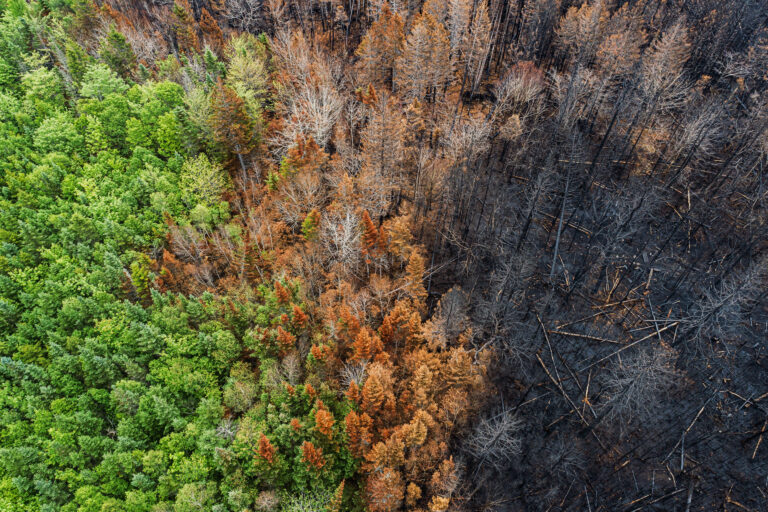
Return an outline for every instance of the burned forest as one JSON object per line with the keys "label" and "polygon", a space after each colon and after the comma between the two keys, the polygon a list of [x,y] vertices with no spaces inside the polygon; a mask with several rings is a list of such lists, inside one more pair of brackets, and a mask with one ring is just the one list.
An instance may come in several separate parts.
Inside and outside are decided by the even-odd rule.
{"label": "burned forest", "polygon": [[257,512],[768,511],[768,146],[768,2],[755,0],[0,0],[0,510],[60,512]]}

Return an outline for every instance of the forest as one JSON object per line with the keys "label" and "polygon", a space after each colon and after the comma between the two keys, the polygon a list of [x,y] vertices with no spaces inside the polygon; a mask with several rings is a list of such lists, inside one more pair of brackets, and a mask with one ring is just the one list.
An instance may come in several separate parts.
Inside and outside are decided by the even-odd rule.
{"label": "forest", "polygon": [[768,279],[768,2],[759,0],[0,0],[0,510],[55,512],[249,512],[768,511]]}

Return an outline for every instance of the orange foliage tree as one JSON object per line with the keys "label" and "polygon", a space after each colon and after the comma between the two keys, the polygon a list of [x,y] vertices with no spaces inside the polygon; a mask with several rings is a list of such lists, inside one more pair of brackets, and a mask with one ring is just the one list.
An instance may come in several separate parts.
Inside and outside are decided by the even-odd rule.
{"label": "orange foliage tree", "polygon": [[325,465],[325,461],[323,457],[322,449],[314,446],[314,444],[310,441],[305,441],[302,446],[302,460],[308,467],[320,470]]}

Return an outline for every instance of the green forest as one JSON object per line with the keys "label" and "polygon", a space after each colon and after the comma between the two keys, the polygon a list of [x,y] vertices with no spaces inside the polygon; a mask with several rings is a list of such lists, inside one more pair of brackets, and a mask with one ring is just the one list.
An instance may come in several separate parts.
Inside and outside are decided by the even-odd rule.
{"label": "green forest", "polygon": [[768,505],[766,425],[767,225],[768,100],[766,6],[759,1],[658,0],[410,0],[190,0],[133,2],[121,0],[0,0],[0,510],[59,512],[396,512],[568,510],[759,510]]}
{"label": "green forest", "polygon": [[[221,229],[239,249],[245,241],[225,196],[231,185],[222,165],[231,137],[257,135],[270,99],[267,74],[230,83],[253,96],[246,105],[223,83],[228,67],[210,51],[192,61],[170,59],[156,78],[133,81],[131,75],[136,59],[122,35],[113,28],[101,42],[97,57],[90,56],[71,34],[88,21],[88,4],[51,6],[13,2],[2,9],[2,150],[2,257],[2,499],[2,510],[140,511],[159,510],[240,510],[278,497],[258,494],[259,489],[279,489],[287,500],[286,510],[304,510],[307,505],[290,501],[335,499],[339,510],[345,481],[355,474],[360,462],[349,451],[343,419],[356,406],[322,381],[322,362],[310,357],[294,364],[317,366],[301,377],[293,376],[295,388],[280,383],[280,357],[301,343],[322,342],[327,334],[313,326],[303,309],[301,285],[275,277],[242,284],[225,295],[206,293],[191,295],[156,290],[153,280],[164,276],[148,255],[163,245],[170,224],[203,233]],[[269,67],[267,43],[252,36],[238,40],[239,63]],[[194,94],[189,95],[168,77],[184,73],[195,78]],[[208,107],[209,96],[219,126],[200,119],[200,102]],[[358,501],[350,486],[347,501]]]}

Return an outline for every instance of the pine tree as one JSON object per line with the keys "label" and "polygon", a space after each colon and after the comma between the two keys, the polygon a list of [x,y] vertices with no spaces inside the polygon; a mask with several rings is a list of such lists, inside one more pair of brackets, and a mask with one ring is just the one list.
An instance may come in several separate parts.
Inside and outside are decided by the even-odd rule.
{"label": "pine tree", "polygon": [[289,304],[291,297],[291,295],[288,289],[284,286],[282,284],[278,279],[274,283],[275,296],[277,300],[278,304]]}
{"label": "pine tree", "polygon": [[410,507],[415,507],[415,506],[422,495],[422,490],[418,485],[413,482],[408,484],[406,491],[406,504]]}
{"label": "pine tree", "polygon": [[302,447],[302,462],[306,464],[307,466],[316,470],[320,470],[327,463],[323,457],[323,453],[321,448],[317,447],[310,441],[304,441]]}
{"label": "pine tree", "polygon": [[299,135],[294,144],[288,151],[280,166],[280,171],[283,176],[295,174],[303,170],[311,173],[320,171],[327,162],[329,156],[325,152],[315,141],[311,136],[306,137]]}
{"label": "pine tree", "polygon": [[305,386],[305,390],[310,399],[310,400],[314,401],[317,396],[317,392],[314,388],[311,383],[307,383]]}
{"label": "pine tree", "polygon": [[472,2],[469,0],[449,0],[448,17],[447,24],[451,49],[458,67],[461,68],[462,61],[459,57],[465,48],[466,37],[469,27],[472,8]]}
{"label": "pine tree", "polygon": [[177,44],[180,51],[185,53],[200,52],[200,43],[196,31],[194,15],[190,6],[188,0],[175,0],[172,11],[174,18],[173,25],[173,29],[176,36]]}
{"label": "pine tree", "polygon": [[345,483],[343,479],[334,492],[330,502],[327,508],[327,512],[341,512],[341,508],[343,499],[343,494]]}
{"label": "pine tree", "polygon": [[411,31],[406,40],[405,48],[402,55],[397,59],[395,76],[397,88],[403,91],[404,96],[408,99],[427,99],[433,102],[450,81],[452,72],[450,57],[450,46],[449,37],[445,27],[428,14],[421,14],[414,19]]}
{"label": "pine tree", "polygon": [[423,279],[425,272],[425,260],[418,251],[412,251],[406,269],[405,281],[406,279],[406,288],[411,297],[420,302],[424,300],[427,296],[427,293],[423,285]]}
{"label": "pine tree", "polygon": [[361,89],[357,89],[355,92],[356,96],[360,102],[367,106],[376,109],[379,103],[379,98],[376,89],[372,83],[369,83],[365,90]]}
{"label": "pine tree", "polygon": [[[244,33],[230,39],[226,48],[226,57],[228,61],[225,83],[236,91],[238,95],[243,99],[250,115],[257,120],[261,116],[269,99],[269,92],[270,83],[267,46],[261,39],[249,33]],[[212,28],[214,39],[218,37],[218,32]],[[205,19],[203,19],[200,26],[203,27]]]}
{"label": "pine tree", "polygon": [[641,59],[642,49],[647,43],[647,32],[643,29],[638,15],[632,12],[629,4],[625,4],[613,14],[608,26],[609,35],[603,39],[597,50],[596,57],[597,68],[601,70],[604,77],[609,80],[626,76],[633,71],[636,63]]}
{"label": "pine tree", "polygon": [[423,4],[421,12],[425,14],[428,14],[434,18],[437,22],[445,25],[449,18],[449,9],[446,9],[445,0],[426,0]]}
{"label": "pine tree", "polygon": [[360,60],[358,66],[362,74],[360,79],[364,82],[384,83],[391,86],[394,78],[395,62],[402,52],[404,37],[404,26],[403,21],[399,14],[392,12],[388,4],[385,4],[379,18],[373,22],[356,50],[356,54]]}
{"label": "pine tree", "polygon": [[398,216],[387,221],[384,225],[388,240],[388,247],[389,253],[401,261],[405,261],[409,260],[412,247],[413,236],[409,225],[410,223],[408,216]]}
{"label": "pine tree", "polygon": [[331,438],[333,434],[333,426],[335,422],[333,416],[325,407],[322,401],[318,401],[317,408],[315,412],[315,427],[318,432],[327,438]]}
{"label": "pine tree", "polygon": [[356,361],[370,361],[374,360],[375,356],[383,350],[381,341],[377,335],[371,331],[368,327],[365,327],[360,330],[353,343],[354,354],[352,359]]}
{"label": "pine tree", "polygon": [[339,335],[347,342],[352,342],[356,337],[361,328],[360,320],[353,314],[347,304],[342,304],[339,310],[339,316],[340,330]]}
{"label": "pine tree", "polygon": [[457,483],[457,479],[455,469],[455,464],[452,457],[451,457],[440,462],[438,468],[433,474],[430,480],[430,488],[432,492],[437,495],[450,495],[455,489]]}
{"label": "pine tree", "polygon": [[352,409],[345,418],[345,424],[348,440],[350,450],[355,457],[362,458],[366,454],[370,447],[372,442],[372,432],[373,422],[371,418],[368,414],[364,413],[359,414]]}
{"label": "pine tree", "polygon": [[293,305],[292,312],[292,324],[294,329],[299,330],[305,329],[307,327],[309,319],[308,315],[297,305]]}
{"label": "pine tree", "polygon": [[433,381],[433,373],[425,363],[419,366],[414,374],[411,384],[414,404],[420,408],[426,408],[430,403],[430,398]]}
{"label": "pine tree", "polygon": [[307,241],[312,241],[316,239],[318,234],[318,230],[320,222],[320,214],[317,209],[312,209],[307,215],[302,223],[302,234]]}
{"label": "pine tree", "polygon": [[406,185],[402,164],[402,143],[404,123],[399,108],[394,99],[387,94],[382,94],[371,106],[369,121],[361,133],[363,167],[357,179],[358,188],[361,194],[360,206],[368,211],[369,215],[384,217],[390,208],[395,190],[400,189]]}
{"label": "pine tree", "polygon": [[463,53],[463,57],[465,64],[464,68],[467,76],[464,81],[466,85],[470,85],[473,94],[479,85],[489,56],[491,37],[491,24],[488,15],[487,6],[485,0],[481,0],[475,3],[475,9],[470,26],[469,33],[465,37],[465,41]]}
{"label": "pine tree", "polygon": [[443,512],[447,510],[450,504],[450,498],[439,496],[433,496],[430,501],[429,506],[429,512]]}
{"label": "pine tree", "polygon": [[204,39],[218,55],[220,54],[224,45],[224,38],[223,33],[218,23],[206,8],[203,8],[201,14],[199,26],[203,34]]}
{"label": "pine tree", "polygon": [[136,57],[130,45],[126,40],[125,36],[116,29],[112,24],[108,33],[101,44],[100,53],[103,60],[110,68],[123,78],[130,78],[132,72],[135,70],[137,62]]}
{"label": "pine tree", "polygon": [[140,254],[138,259],[131,264],[131,281],[142,304],[142,305],[147,306],[151,304],[152,300],[150,289],[150,267],[152,262],[150,260],[145,254]]}
{"label": "pine tree", "polygon": [[393,387],[394,383],[394,378],[390,369],[378,363],[374,363],[369,366],[368,375],[362,390],[362,409],[372,417],[385,422],[391,419],[379,414],[385,410],[388,402],[394,401]]}
{"label": "pine tree", "polygon": [[666,109],[681,105],[688,97],[689,88],[685,79],[684,66],[690,56],[690,40],[686,29],[682,24],[678,23],[671,27],[659,38],[653,42],[643,61],[641,77],[641,87],[646,97],[657,103],[659,108]]}
{"label": "pine tree", "polygon": [[87,37],[91,35],[99,24],[101,20],[99,13],[99,9],[94,0],[74,0],[71,4],[71,8],[73,12],[73,20],[72,29],[74,33],[82,37]]}
{"label": "pine tree", "polygon": [[244,102],[236,93],[219,79],[215,87],[211,98],[212,114],[211,122],[215,139],[224,145],[238,156],[242,168],[245,172],[245,164],[243,160],[243,155],[248,154],[252,145],[254,133],[253,123],[248,115]]}
{"label": "pine tree", "polygon": [[345,392],[345,396],[353,403],[357,404],[360,400],[361,396],[359,386],[353,379],[349,384],[347,391]]}
{"label": "pine tree", "polygon": [[420,414],[415,415],[413,419],[407,424],[400,428],[400,435],[406,448],[411,449],[423,445],[427,438],[429,428],[428,423],[434,424],[434,420],[424,410],[419,410]]}
{"label": "pine tree", "polygon": [[383,320],[379,330],[382,341],[387,350],[394,351],[405,349],[407,347],[414,347],[419,346],[422,340],[421,329],[421,320],[419,312],[414,309],[412,302],[406,299],[398,301],[392,309],[387,314]]}
{"label": "pine tree", "polygon": [[366,466],[370,472],[377,473],[388,467],[394,468],[402,466],[406,460],[405,453],[405,445],[401,437],[402,428],[397,428],[386,440],[376,443],[366,456]]}
{"label": "pine tree", "polygon": [[294,348],[296,340],[296,336],[287,331],[282,328],[282,326],[278,326],[276,340],[277,338],[278,345],[281,351],[287,351]]}
{"label": "pine tree", "polygon": [[471,380],[473,376],[473,368],[471,356],[463,347],[455,347],[450,352],[450,356],[444,367],[443,376],[442,376],[445,383],[450,386],[459,387],[471,384]]}
{"label": "pine tree", "polygon": [[275,458],[276,450],[267,437],[261,432],[258,444],[258,456],[265,460],[268,464],[272,464]]}
{"label": "pine tree", "polygon": [[383,470],[369,477],[367,486],[368,506],[370,512],[391,512],[399,509],[403,500],[405,487],[400,473],[390,468],[384,468]]}
{"label": "pine tree", "polygon": [[561,21],[557,31],[558,41],[561,46],[580,62],[589,63],[593,58],[602,33],[608,20],[608,11],[603,0],[596,0],[589,2],[584,2],[581,7],[571,6]]}
{"label": "pine tree", "polygon": [[378,238],[379,234],[367,210],[364,210],[361,221],[362,225],[363,233],[362,239],[363,243],[363,254],[366,259],[367,263],[370,263],[370,257],[375,255],[378,251],[379,247],[379,240]]}

